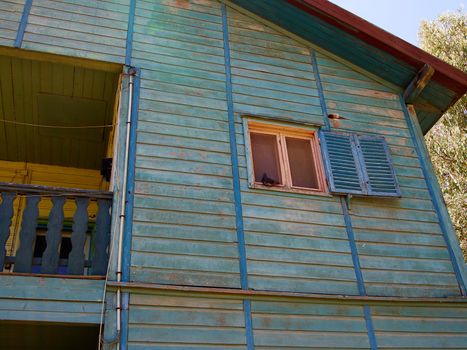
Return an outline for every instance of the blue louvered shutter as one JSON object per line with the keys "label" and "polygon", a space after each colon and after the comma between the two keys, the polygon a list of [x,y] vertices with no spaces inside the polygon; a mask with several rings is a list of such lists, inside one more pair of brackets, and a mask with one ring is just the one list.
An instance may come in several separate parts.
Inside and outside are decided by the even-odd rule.
{"label": "blue louvered shutter", "polygon": [[383,196],[400,196],[400,192],[388,147],[384,137],[361,135],[356,138],[364,165],[363,170],[365,172],[364,177],[367,182],[368,195]]}
{"label": "blue louvered shutter", "polygon": [[337,194],[349,194],[371,196],[400,196],[400,192],[387,144],[383,137],[333,132],[320,132],[321,145],[330,191]]}
{"label": "blue louvered shutter", "polygon": [[353,135],[349,134],[329,132],[320,132],[321,145],[327,177],[329,180],[329,188],[332,193],[351,194],[362,194],[362,184],[361,180],[362,176],[357,161],[354,144]]}

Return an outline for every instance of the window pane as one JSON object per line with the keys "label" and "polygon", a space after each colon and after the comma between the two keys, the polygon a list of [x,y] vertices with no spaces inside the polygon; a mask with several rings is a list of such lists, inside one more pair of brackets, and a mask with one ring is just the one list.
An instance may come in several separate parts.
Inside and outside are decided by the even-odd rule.
{"label": "window pane", "polygon": [[263,134],[257,133],[251,133],[251,145],[254,169],[255,179],[256,182],[261,182],[266,185],[282,184],[279,165],[280,164],[279,160],[276,135]]}
{"label": "window pane", "polygon": [[292,181],[292,185],[295,186],[309,188],[319,188],[318,180],[313,158],[312,150],[310,140],[286,137],[287,149]]}

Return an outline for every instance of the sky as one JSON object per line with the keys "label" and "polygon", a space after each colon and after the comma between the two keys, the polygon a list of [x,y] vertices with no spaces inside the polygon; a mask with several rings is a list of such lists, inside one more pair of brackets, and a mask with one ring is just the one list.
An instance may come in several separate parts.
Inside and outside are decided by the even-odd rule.
{"label": "sky", "polygon": [[447,11],[453,11],[464,5],[466,2],[462,0],[330,0],[334,3],[387,31],[415,45],[419,46],[417,34],[420,24],[422,20],[433,20],[440,14]]}

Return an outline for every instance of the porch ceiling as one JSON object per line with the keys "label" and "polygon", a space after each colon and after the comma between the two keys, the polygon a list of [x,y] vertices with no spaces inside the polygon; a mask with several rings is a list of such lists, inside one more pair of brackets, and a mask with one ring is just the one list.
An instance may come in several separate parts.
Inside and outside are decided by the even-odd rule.
{"label": "porch ceiling", "polygon": [[[33,59],[5,56],[0,56],[0,160],[20,161],[92,169],[99,169],[102,158],[105,156],[111,128],[90,128],[82,129],[39,127],[34,125],[74,127],[107,125],[112,124],[118,78],[118,74],[61,63],[55,63]],[[19,123],[32,124],[25,125]]]}

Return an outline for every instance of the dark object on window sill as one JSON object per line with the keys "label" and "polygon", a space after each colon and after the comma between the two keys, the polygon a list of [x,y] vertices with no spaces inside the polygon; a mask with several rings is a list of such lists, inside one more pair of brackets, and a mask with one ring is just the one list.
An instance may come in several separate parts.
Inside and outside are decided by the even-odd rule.
{"label": "dark object on window sill", "polygon": [[279,184],[280,183],[273,179],[268,177],[266,173],[264,173],[262,178],[261,181],[263,185],[271,187]]}

